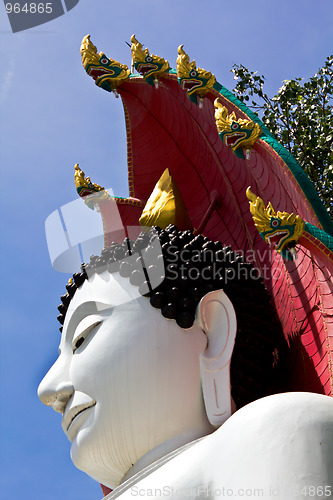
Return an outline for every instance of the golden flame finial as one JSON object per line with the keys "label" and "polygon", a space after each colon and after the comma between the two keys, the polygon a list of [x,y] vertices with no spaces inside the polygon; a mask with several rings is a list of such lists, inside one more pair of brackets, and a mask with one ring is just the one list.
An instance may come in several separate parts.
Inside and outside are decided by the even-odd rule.
{"label": "golden flame finial", "polygon": [[190,59],[188,54],[184,51],[183,47],[183,43],[178,47],[177,68],[177,74],[179,78],[181,78],[188,77],[191,70],[196,70],[196,64],[194,59],[190,64]]}
{"label": "golden flame finial", "polygon": [[167,168],[163,173],[156,185],[145,206],[139,221],[142,226],[158,226],[164,229],[170,224],[176,225],[178,229],[184,230],[193,229],[182,198],[178,188],[169,172]]}
{"label": "golden flame finial", "polygon": [[93,61],[99,58],[96,46],[91,42],[90,37],[90,33],[83,38],[80,48],[81,57],[84,68],[92,61]]}

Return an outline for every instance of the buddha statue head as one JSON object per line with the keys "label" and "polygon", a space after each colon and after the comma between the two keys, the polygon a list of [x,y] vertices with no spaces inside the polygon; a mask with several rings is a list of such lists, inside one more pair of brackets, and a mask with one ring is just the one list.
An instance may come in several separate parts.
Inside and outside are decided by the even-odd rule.
{"label": "buddha statue head", "polygon": [[[268,293],[255,270],[240,256],[218,242],[214,243],[201,235],[195,236],[189,231],[178,231],[174,225],[165,230],[158,229],[141,234],[135,242],[125,241],[103,250],[100,257],[92,257],[90,263],[82,266],[82,273],[75,274],[59,307],[62,334],[58,358],[39,386],[38,393],[41,401],[63,415],[62,426],[71,443],[71,456],[75,465],[96,480],[113,489],[131,475],[178,448],[210,433],[227,419],[236,408],[276,390],[273,379],[281,326],[275,320]],[[160,251],[154,253],[152,249],[157,242]]]}

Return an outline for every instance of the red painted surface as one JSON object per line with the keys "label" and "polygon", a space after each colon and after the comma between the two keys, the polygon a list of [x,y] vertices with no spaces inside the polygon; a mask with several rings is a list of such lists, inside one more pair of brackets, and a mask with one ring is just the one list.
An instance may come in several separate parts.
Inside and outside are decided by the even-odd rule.
{"label": "red painted surface", "polygon": [[[291,390],[306,390],[332,394],[333,307],[332,262],[317,240],[309,238],[297,247],[298,257],[297,262],[287,262],[263,241],[253,224],[245,189],[252,185],[252,191],[261,197],[266,205],[270,201],[276,210],[293,212],[317,227],[321,226],[309,202],[289,169],[276,152],[262,140],[258,140],[253,149],[249,160],[239,159],[219,138],[215,123],[213,101],[217,96],[230,112],[235,111],[237,118],[247,118],[245,114],[216,91],[209,93],[203,104],[203,109],[192,103],[179,85],[175,75],[170,75],[160,82],[158,90],[139,78],[131,78],[118,89],[124,104],[127,132],[130,195],[145,202],[165,169],[168,168],[180,191],[194,229],[198,228],[210,206],[212,192],[218,191],[221,201],[215,208],[205,226],[203,233],[211,239],[220,241],[244,252],[247,259],[254,261],[262,271],[293,353],[289,377]],[[142,207],[120,205],[123,224],[131,226],[137,226]],[[101,210],[107,232],[112,230],[112,225],[108,219],[108,209],[106,201]]]}
{"label": "red painted surface", "polygon": [[114,490],[111,490],[111,489],[107,487],[102,484],[101,485],[102,491],[104,496],[106,496]]}

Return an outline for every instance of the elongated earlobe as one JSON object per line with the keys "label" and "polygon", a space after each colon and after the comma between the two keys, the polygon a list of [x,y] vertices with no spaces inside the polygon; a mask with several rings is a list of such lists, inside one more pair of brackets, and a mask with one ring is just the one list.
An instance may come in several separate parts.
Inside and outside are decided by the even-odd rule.
{"label": "elongated earlobe", "polygon": [[233,350],[237,328],[235,310],[230,300],[222,290],[217,290],[209,293],[202,298],[197,308],[197,320],[200,326],[207,336],[208,340],[207,350],[200,355],[200,368],[203,393],[208,419],[213,426],[218,427],[231,415],[230,362]]}

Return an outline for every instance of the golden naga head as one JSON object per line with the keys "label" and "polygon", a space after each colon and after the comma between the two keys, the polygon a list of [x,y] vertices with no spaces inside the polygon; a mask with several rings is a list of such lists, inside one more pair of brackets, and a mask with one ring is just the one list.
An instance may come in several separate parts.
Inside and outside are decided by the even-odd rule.
{"label": "golden naga head", "polygon": [[246,195],[250,203],[250,211],[255,225],[263,239],[270,245],[274,245],[274,248],[280,253],[289,246],[294,246],[298,241],[303,232],[305,224],[301,218],[293,213],[281,212],[279,211],[276,213],[271,203],[269,202],[266,208],[264,205],[263,200],[252,192],[251,187],[247,188]]}
{"label": "golden naga head", "polygon": [[81,198],[84,198],[85,202],[89,208],[93,209],[96,203],[101,201],[103,199],[109,198],[109,194],[104,188],[97,184],[91,182],[90,177],[86,177],[83,171],[79,168],[79,164],[75,164],[75,173],[74,175],[76,191]]}
{"label": "golden naga head", "polygon": [[130,70],[127,66],[107,57],[103,52],[97,52],[97,49],[90,40],[90,35],[88,35],[83,38],[80,49],[83,65],[86,71],[95,81],[96,85],[110,92],[116,89],[123,81],[127,80],[130,74]]}
{"label": "golden naga head", "polygon": [[143,49],[142,45],[135,37],[135,35],[132,35],[131,40],[131,49],[132,59],[134,67],[138,72],[141,75],[146,79],[150,78],[158,79],[164,75],[170,68],[168,61],[161,57],[152,54],[150,55],[148,48]]}
{"label": "golden naga head", "polygon": [[248,149],[252,148],[256,140],[260,137],[261,131],[260,126],[252,121],[251,120],[237,119],[235,114],[233,111],[229,116],[227,108],[220,103],[218,99],[214,101],[215,109],[215,119],[217,128],[222,141],[233,150],[236,155],[244,159],[244,155],[242,149]]}
{"label": "golden naga head", "polygon": [[178,46],[177,69],[177,74],[179,83],[184,90],[186,90],[189,96],[195,94],[202,98],[211,90],[216,82],[215,76],[210,72],[200,68],[196,68],[196,64],[194,60],[191,63],[187,53],[183,49],[183,45]]}

